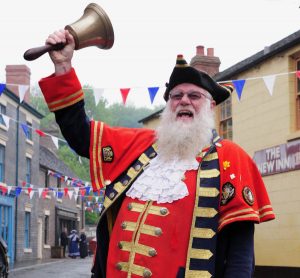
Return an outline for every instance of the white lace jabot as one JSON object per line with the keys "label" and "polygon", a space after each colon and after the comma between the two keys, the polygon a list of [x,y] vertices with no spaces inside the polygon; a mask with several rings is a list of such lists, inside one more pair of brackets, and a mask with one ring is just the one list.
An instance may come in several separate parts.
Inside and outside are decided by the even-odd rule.
{"label": "white lace jabot", "polygon": [[199,164],[196,159],[188,160],[179,160],[175,159],[169,162],[165,162],[159,159],[159,155],[157,157],[151,160],[148,166],[137,180],[133,184],[126,194],[129,198],[130,197],[134,199],[136,198],[143,201],[149,201],[147,200],[157,201],[157,203],[171,203],[176,200],[182,199],[189,194],[186,184],[182,180],[186,171],[189,170],[197,170]]}

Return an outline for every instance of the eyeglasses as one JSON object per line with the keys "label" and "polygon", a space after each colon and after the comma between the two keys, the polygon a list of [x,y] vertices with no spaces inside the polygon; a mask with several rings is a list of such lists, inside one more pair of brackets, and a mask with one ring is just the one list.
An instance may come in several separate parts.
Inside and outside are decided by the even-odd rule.
{"label": "eyeglasses", "polygon": [[211,97],[200,92],[193,91],[186,93],[184,93],[180,91],[176,92],[171,92],[169,98],[170,96],[170,99],[175,101],[179,101],[186,95],[190,101],[197,101],[204,97],[210,100],[212,100],[212,98]]}

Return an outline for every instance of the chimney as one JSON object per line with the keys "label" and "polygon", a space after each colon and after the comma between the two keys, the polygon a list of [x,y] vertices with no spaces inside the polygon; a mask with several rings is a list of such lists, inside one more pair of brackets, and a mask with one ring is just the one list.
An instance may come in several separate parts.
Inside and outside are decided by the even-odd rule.
{"label": "chimney", "polygon": [[24,102],[25,100],[28,104],[29,102],[30,82],[30,77],[31,73],[30,68],[25,65],[7,65],[5,69],[6,71],[6,87],[16,95],[19,97],[19,86],[17,85],[25,85],[29,86],[25,93],[24,98]]}
{"label": "chimney", "polygon": [[216,75],[219,71],[219,68],[221,63],[219,57],[215,57],[214,54],[214,48],[207,48],[207,55],[205,55],[204,50],[204,46],[200,45],[196,47],[196,54],[191,60],[190,65],[195,68],[201,71],[205,72],[209,75],[212,76]]}

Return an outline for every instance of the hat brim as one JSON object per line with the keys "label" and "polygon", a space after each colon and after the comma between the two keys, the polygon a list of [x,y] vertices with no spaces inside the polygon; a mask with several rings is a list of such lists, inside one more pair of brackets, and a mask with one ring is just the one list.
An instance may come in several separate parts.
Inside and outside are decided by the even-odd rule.
{"label": "hat brim", "polygon": [[184,83],[188,83],[193,84],[202,88],[208,91],[211,95],[217,105],[224,101],[229,97],[231,93],[230,89],[224,86],[220,85],[212,79],[209,75],[194,68],[190,66],[184,67],[175,67],[172,73],[163,98],[167,101],[169,100],[169,95],[171,90],[177,86]]}

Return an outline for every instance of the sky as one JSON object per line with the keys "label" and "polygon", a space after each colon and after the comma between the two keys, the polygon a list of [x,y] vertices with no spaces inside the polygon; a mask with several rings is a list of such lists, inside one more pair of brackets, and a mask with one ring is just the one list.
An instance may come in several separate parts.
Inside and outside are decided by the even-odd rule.
{"label": "sky", "polygon": [[[214,48],[214,54],[221,59],[220,72],[254,54],[268,46],[286,37],[300,29],[300,0],[211,0],[207,1],[199,0],[154,0],[150,1],[136,0],[119,1],[113,0],[95,0],[106,12],[113,26],[114,32],[114,44],[111,49],[105,50],[94,47],[88,47],[74,52],[73,64],[82,85],[88,84],[98,89],[104,88],[104,97],[108,99],[109,103],[122,102],[120,88],[131,88],[126,103],[141,106],[153,107],[164,103],[162,97],[165,84],[168,80],[176,61],[176,54],[183,54],[188,63],[196,53],[196,46],[201,45],[206,48]],[[82,16],[85,8],[92,1],[78,0],[54,0],[48,1],[26,0],[2,0],[0,6],[1,13],[0,22],[0,82],[5,84],[5,65],[26,64],[31,70],[31,85],[36,85],[40,79],[53,73],[53,65],[47,54],[34,61],[29,62],[24,60],[23,55],[27,49],[43,45],[49,34],[56,30],[62,29],[66,25],[74,22]],[[160,87],[152,106],[147,87]]]}

